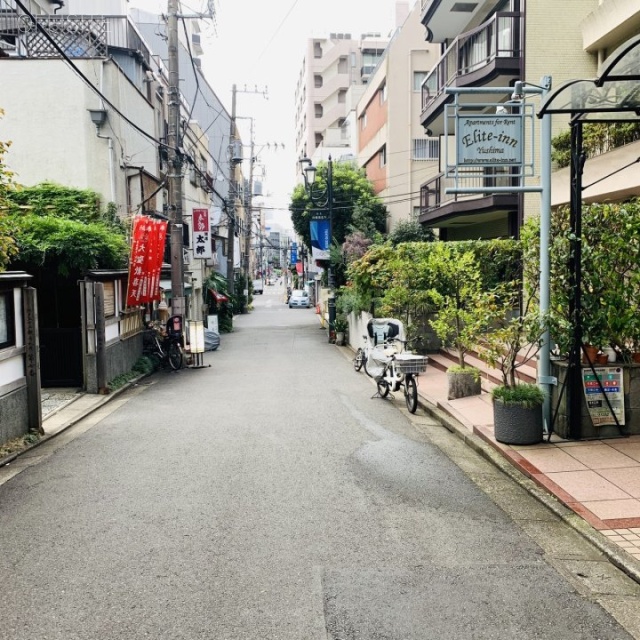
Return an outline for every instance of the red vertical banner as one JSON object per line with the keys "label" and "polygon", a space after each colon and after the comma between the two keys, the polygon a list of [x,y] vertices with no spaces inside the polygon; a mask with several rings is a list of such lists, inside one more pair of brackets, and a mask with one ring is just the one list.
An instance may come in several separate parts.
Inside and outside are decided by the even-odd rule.
{"label": "red vertical banner", "polygon": [[129,267],[129,279],[126,302],[127,306],[133,306],[160,299],[159,284],[167,223],[165,221],[157,221],[147,216],[138,216],[134,220],[131,255]]}

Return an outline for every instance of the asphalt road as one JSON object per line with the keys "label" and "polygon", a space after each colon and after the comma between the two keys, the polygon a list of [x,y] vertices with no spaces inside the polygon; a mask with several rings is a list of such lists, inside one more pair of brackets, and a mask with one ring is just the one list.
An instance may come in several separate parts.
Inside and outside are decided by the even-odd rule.
{"label": "asphalt road", "polygon": [[42,460],[0,486],[0,638],[8,640],[88,640],[189,639],[228,640],[621,639],[632,637],[614,617],[632,631],[637,621],[638,586],[616,570],[552,514],[440,426],[424,416],[410,417],[401,403],[370,398],[376,389],[363,373],[355,373],[343,350],[328,344],[313,310],[287,309],[279,287],[266,287],[251,314],[236,318],[236,332],[223,336],[220,350],[205,355],[208,368],[156,374],[64,440],[33,450]]}

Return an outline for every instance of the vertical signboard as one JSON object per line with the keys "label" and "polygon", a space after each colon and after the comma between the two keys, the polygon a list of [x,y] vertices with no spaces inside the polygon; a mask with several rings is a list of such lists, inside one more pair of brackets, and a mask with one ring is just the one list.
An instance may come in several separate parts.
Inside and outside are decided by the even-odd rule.
{"label": "vertical signboard", "polygon": [[297,243],[292,241],[291,245],[290,258],[290,264],[296,264],[298,259],[297,250]]}
{"label": "vertical signboard", "polygon": [[[595,373],[589,368],[583,369],[582,377],[587,407],[594,426],[596,427],[617,424],[605,399],[605,394],[620,425],[625,425],[623,374],[623,369],[619,367],[595,367]],[[605,392],[601,390],[600,385]]]}
{"label": "vertical signboard", "polygon": [[127,293],[126,306],[134,306],[160,299],[159,283],[166,236],[167,221],[153,219],[147,216],[137,216],[134,221]]}
{"label": "vertical signboard", "polygon": [[193,252],[194,258],[198,258],[203,259],[212,257],[212,246],[210,228],[210,216],[208,208],[193,208],[193,227],[192,231],[193,235],[192,240]]}
{"label": "vertical signboard", "polygon": [[330,220],[326,217],[316,217],[310,221],[310,230],[312,250],[312,258],[315,260],[330,260]]}

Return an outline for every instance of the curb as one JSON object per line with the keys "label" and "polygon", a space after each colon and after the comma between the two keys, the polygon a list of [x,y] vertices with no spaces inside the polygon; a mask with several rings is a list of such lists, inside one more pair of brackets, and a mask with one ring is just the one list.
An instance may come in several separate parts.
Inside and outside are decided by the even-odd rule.
{"label": "curb", "polygon": [[[102,396],[102,400],[86,411],[76,416],[67,422],[53,434],[44,434],[35,442],[21,450],[10,454],[0,459],[0,467],[7,465],[26,453],[49,441],[70,428],[136,384],[141,380],[153,374],[141,374],[140,376],[129,381],[114,391]],[[74,402],[76,400],[71,400],[48,414],[47,417],[55,415]]]}
{"label": "curb", "polygon": [[[557,497],[538,485],[507,460],[504,456],[467,428],[441,406],[430,401],[418,393],[418,406],[428,415],[433,418],[477,453],[504,473],[513,481],[550,510],[564,522],[601,552],[610,562],[640,585],[640,563],[611,542],[573,511],[560,502]],[[349,352],[343,354],[350,361],[355,352],[349,344],[341,348]]]}

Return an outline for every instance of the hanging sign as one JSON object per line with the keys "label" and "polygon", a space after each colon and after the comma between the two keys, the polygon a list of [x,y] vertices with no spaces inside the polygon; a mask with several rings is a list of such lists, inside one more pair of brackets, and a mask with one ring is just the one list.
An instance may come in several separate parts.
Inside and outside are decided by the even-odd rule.
{"label": "hanging sign", "polygon": [[[622,367],[595,367],[595,373],[589,368],[584,368],[582,372],[583,384],[587,407],[594,426],[615,425],[616,423],[605,399],[605,393],[620,425],[625,425],[623,371]],[[603,395],[598,380],[604,390]]]}
{"label": "hanging sign", "polygon": [[457,166],[504,166],[523,165],[523,118],[521,114],[497,114],[490,115],[458,116],[456,122],[456,140]]}
{"label": "hanging sign", "polygon": [[199,209],[193,208],[193,214],[192,245],[194,258],[204,259],[212,257],[212,247],[210,229],[210,217],[209,210],[205,208]]}
{"label": "hanging sign", "polygon": [[311,220],[310,225],[310,230],[312,250],[312,258],[315,260],[330,260],[330,222],[328,218],[323,219]]}
{"label": "hanging sign", "polygon": [[291,245],[290,256],[290,263],[293,264],[297,263],[297,243],[292,241]]}
{"label": "hanging sign", "polygon": [[132,246],[129,267],[129,274],[126,306],[134,306],[160,299],[159,283],[166,236],[167,221],[154,219],[147,216],[137,216],[134,220],[132,239]]}

